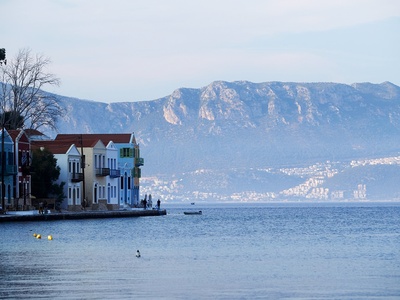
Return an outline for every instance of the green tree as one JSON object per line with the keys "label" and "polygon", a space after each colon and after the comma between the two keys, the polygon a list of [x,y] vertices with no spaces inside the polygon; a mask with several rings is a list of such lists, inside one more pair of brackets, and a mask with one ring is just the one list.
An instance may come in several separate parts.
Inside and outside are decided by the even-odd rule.
{"label": "green tree", "polygon": [[61,209],[61,205],[65,197],[64,192],[64,190],[65,182],[62,182],[59,184],[54,183],[52,186],[53,193],[55,197],[55,209],[58,211],[62,210]]}
{"label": "green tree", "polygon": [[33,151],[32,166],[31,164],[32,176],[32,193],[35,197],[40,198],[47,198],[53,194],[56,198],[56,199],[61,198],[61,202],[64,197],[63,194],[63,187],[65,183],[58,184],[54,183],[59,178],[60,172],[60,168],[57,164],[57,160],[54,156],[49,150],[45,149],[36,149]]}

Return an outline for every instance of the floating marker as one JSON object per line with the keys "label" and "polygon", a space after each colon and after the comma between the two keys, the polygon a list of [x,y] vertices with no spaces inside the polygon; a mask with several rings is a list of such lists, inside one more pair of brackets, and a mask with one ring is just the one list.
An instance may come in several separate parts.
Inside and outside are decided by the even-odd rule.
{"label": "floating marker", "polygon": [[37,239],[41,239],[41,235],[39,234],[37,234],[36,237]]}
{"label": "floating marker", "polygon": [[52,235],[48,235],[48,240],[53,240],[53,239]]}
{"label": "floating marker", "polygon": [[32,234],[34,235],[32,236],[37,237],[37,234],[35,233]]}

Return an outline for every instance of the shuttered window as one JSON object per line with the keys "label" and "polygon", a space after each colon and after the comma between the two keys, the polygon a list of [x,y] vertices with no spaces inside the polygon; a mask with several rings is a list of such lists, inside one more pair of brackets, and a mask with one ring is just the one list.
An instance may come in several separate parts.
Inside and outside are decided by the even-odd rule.
{"label": "shuttered window", "polygon": [[134,149],[132,148],[121,148],[120,151],[120,156],[121,158],[132,157],[133,159],[134,155]]}

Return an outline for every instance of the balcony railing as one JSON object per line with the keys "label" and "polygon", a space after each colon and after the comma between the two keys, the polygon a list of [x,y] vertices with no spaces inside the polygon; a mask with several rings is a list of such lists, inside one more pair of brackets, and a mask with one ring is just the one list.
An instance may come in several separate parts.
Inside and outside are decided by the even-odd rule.
{"label": "balcony railing", "polygon": [[110,175],[110,169],[108,168],[96,168],[96,176],[106,176]]}
{"label": "balcony railing", "polygon": [[110,169],[110,174],[109,174],[111,178],[115,178],[120,177],[120,170],[116,169]]}
{"label": "balcony railing", "polygon": [[143,158],[137,157],[139,158],[135,158],[135,165],[136,167],[143,166],[144,164],[144,158]]}
{"label": "balcony railing", "polygon": [[[7,176],[12,175],[16,175],[18,173],[18,169],[16,165],[6,165],[4,169],[4,175]],[[3,170],[0,164],[0,174],[1,174]]]}
{"label": "balcony railing", "polygon": [[137,178],[141,178],[141,169],[137,167],[136,166],[133,170],[132,168],[132,174],[131,172],[132,177]]}
{"label": "balcony railing", "polygon": [[79,182],[83,181],[84,177],[83,179],[83,173],[70,173],[69,175],[71,183],[72,182]]}

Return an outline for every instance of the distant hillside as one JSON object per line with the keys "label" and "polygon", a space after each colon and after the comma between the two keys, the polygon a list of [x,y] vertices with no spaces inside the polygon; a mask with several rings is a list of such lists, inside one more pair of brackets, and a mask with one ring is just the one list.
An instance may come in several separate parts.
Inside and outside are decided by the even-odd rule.
{"label": "distant hillside", "polygon": [[[255,193],[264,192],[277,198],[280,191],[285,190],[305,180],[304,176],[285,175],[276,173],[260,176],[260,170],[311,166],[316,163],[349,161],[365,158],[394,157],[398,155],[400,147],[400,87],[387,82],[381,84],[359,83],[349,85],[333,83],[295,83],[277,82],[253,83],[245,81],[233,82],[218,81],[199,89],[178,89],[169,96],[152,101],[108,104],[59,96],[66,113],[58,124],[60,133],[109,133],[134,132],[141,146],[142,155],[145,159],[143,178],[144,190],[151,192],[152,186],[158,193],[188,199],[202,193],[211,199],[218,198],[218,192],[230,197],[234,193]],[[163,178],[168,182],[164,188],[155,188],[150,178]],[[170,189],[180,185],[176,193]],[[48,131],[49,136],[56,133]]]}

